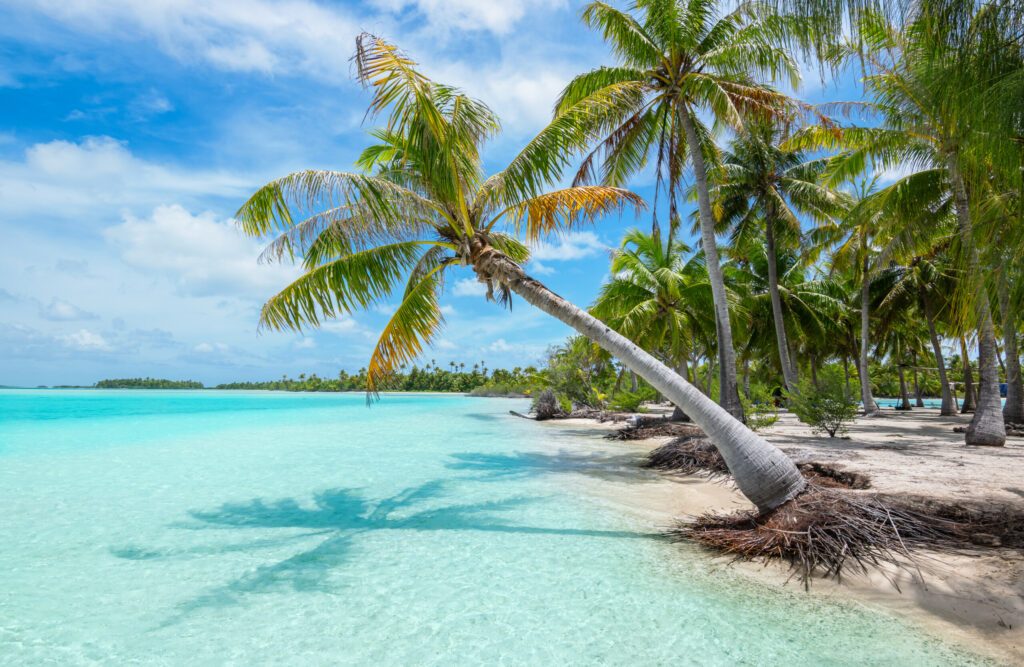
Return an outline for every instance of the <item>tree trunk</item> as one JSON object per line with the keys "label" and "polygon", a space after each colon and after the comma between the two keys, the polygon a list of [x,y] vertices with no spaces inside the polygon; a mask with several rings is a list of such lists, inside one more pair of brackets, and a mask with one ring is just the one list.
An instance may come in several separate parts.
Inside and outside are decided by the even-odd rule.
{"label": "tree trunk", "polygon": [[897,365],[901,397],[900,405],[898,409],[902,411],[910,411],[912,407],[910,402],[908,389],[905,376],[905,371],[904,367],[901,363]]}
{"label": "tree trunk", "polygon": [[489,247],[482,247],[473,253],[474,270],[484,278],[495,277],[529,303],[571,327],[597,344],[636,372],[686,412],[717,446],[740,490],[763,514],[793,498],[806,488],[806,482],[792,460],[780,450],[753,432],[728,412],[700,393],[697,389],[651,355],[586,312],[556,295],[539,282],[527,276],[520,266],[504,255]]}
{"label": "tree trunk", "polygon": [[963,366],[964,397],[961,409],[961,414],[966,414],[975,412],[976,408],[975,391],[973,373],[970,362],[966,341],[962,336],[960,341]]}
{"label": "tree trunk", "polygon": [[[678,404],[674,404],[674,409],[670,419],[674,422],[691,422],[690,418]],[[680,377],[685,378],[687,377],[687,366],[686,357],[683,355],[678,368],[677,373]]]}
{"label": "tree trunk", "polygon": [[818,367],[817,360],[816,356],[811,355],[809,361],[812,384],[816,390],[820,388],[818,378]]}
{"label": "tree trunk", "polygon": [[726,291],[717,248],[713,215],[709,196],[705,163],[695,126],[687,110],[678,113],[684,127],[693,168],[698,201],[702,246],[705,254],[705,261],[711,285],[716,317],[720,360],[720,394],[719,401],[723,408],[739,420],[744,419],[738,393],[736,360]]}
{"label": "tree trunk", "polygon": [[941,341],[937,333],[932,303],[921,289],[921,298],[927,322],[929,333],[938,371],[941,388],[941,403],[940,414],[944,416],[950,416],[955,414],[957,409],[956,403],[952,394],[946,368],[944,362],[944,358],[941,346]]}
{"label": "tree trunk", "polygon": [[870,280],[868,259],[866,253],[866,241],[862,241],[864,255],[862,267],[861,308],[861,326],[860,359],[859,370],[862,402],[865,416],[874,416],[880,413],[879,409],[872,396],[870,380],[868,371],[869,341]]}
{"label": "tree trunk", "polygon": [[777,256],[775,242],[774,223],[771,217],[766,222],[766,248],[768,268],[768,285],[780,363],[782,369],[785,388],[791,392],[796,390],[798,379],[790,362],[789,352],[778,282]]}
{"label": "tree trunk", "polygon": [[749,400],[750,398],[750,362],[748,357],[743,362],[743,378],[742,383],[744,396]]}
{"label": "tree trunk", "polygon": [[1009,285],[1004,272],[1000,274],[999,295],[1006,364],[1007,391],[1006,402],[1003,408],[1003,417],[1005,422],[1018,424],[1024,422],[1024,384],[1022,380],[1020,359],[1017,344],[1017,317],[1016,304],[1009,298]]}
{"label": "tree trunk", "polygon": [[631,392],[635,393],[639,390],[639,386],[637,377],[636,373],[631,371],[630,374]]}
{"label": "tree trunk", "polygon": [[[977,317],[980,385],[977,400],[977,408],[965,435],[966,445],[989,446],[1004,446],[1006,437],[996,362],[996,338],[988,294],[980,282],[972,292]],[[980,280],[982,276],[978,252],[974,242],[967,190],[959,172],[959,166],[955,155],[949,154],[949,177],[953,191],[961,245],[967,256],[966,276],[973,280]]]}
{"label": "tree trunk", "polygon": [[919,381],[919,377],[917,365],[913,366],[913,383],[915,399],[915,407],[920,408],[926,407],[923,400],[921,387]]}
{"label": "tree trunk", "polygon": [[845,353],[843,359],[844,373],[845,383],[844,394],[844,398],[849,399],[851,392],[850,379],[849,362],[849,358]]}

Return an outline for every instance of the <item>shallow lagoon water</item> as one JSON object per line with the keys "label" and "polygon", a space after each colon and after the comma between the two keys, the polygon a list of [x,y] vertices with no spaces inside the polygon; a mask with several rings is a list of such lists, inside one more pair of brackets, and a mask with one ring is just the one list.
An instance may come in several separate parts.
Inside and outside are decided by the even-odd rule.
{"label": "shallow lagoon water", "polygon": [[[362,395],[208,392],[3,390],[0,398],[0,664],[130,664],[591,665],[925,665],[970,664],[973,659],[875,610],[813,600],[795,586],[782,591],[748,582],[728,570],[712,569],[699,551],[667,543],[605,503],[573,493],[566,477],[594,468],[584,439],[563,437],[506,413],[526,402],[429,395],[389,395],[368,409]],[[575,445],[582,456],[551,455]]]}

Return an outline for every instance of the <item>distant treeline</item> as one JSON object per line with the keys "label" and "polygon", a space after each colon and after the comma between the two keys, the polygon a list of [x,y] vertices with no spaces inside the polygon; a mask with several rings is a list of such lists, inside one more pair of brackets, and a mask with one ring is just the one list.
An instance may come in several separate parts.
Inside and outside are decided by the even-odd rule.
{"label": "distant treeline", "polygon": [[[478,395],[501,395],[526,393],[529,383],[529,379],[537,370],[531,367],[523,368],[488,370],[485,364],[475,364],[467,371],[465,364],[450,362],[445,369],[432,361],[423,368],[414,365],[410,370],[396,374],[381,390],[388,391],[408,391],[474,393]],[[334,378],[300,374],[296,380],[285,376],[277,380],[257,382],[239,382],[216,385],[215,389],[335,392],[342,391],[366,391],[366,369],[361,369],[353,375],[342,371]]]}
{"label": "distant treeline", "polygon": [[[477,395],[521,395],[529,392],[531,380],[537,371],[534,367],[489,370],[483,362],[467,368],[465,363],[449,362],[447,369],[432,361],[422,368],[416,366],[395,375],[381,390],[394,391],[473,393]],[[276,380],[223,383],[211,388],[221,390],[261,390],[327,392],[366,391],[366,369],[361,369],[353,375],[342,370],[335,378],[301,374],[295,379],[285,376]],[[93,386],[103,389],[205,389],[202,383],[190,380],[181,381],[151,378],[102,379]]]}
{"label": "distant treeline", "polygon": [[95,385],[96,388],[107,389],[203,389],[204,385],[200,382],[189,380],[173,380],[150,378],[135,378],[107,379],[99,381]]}

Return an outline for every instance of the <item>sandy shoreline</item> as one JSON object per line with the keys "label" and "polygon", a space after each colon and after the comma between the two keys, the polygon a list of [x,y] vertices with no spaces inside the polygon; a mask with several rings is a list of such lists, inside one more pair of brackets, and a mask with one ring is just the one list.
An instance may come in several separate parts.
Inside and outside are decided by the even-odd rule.
{"label": "sandy shoreline", "polygon": [[[952,427],[969,421],[964,417],[941,418],[936,410],[919,409],[907,415],[886,410],[884,417],[858,421],[851,427],[848,441],[812,437],[807,427],[788,414],[782,414],[779,423],[764,432],[765,437],[799,461],[826,462],[838,468],[870,475],[873,491],[889,494],[910,494],[941,499],[1024,504],[1024,438],[1010,438],[1005,449],[965,448],[961,435],[952,433]],[[807,595],[857,603],[902,617],[929,634],[1004,664],[1024,664],[1024,554],[1017,550],[989,548],[961,555],[921,553],[917,562],[923,576],[905,571],[846,577],[841,583],[815,578]],[[661,473],[638,469],[637,462],[649,451],[669,438],[627,442],[611,441],[598,437],[622,425],[571,418],[538,425],[560,435],[586,435],[586,475],[575,475],[569,483],[585,494],[636,518],[650,530],[664,530],[677,518],[713,511],[743,509],[751,506],[728,482],[711,481],[703,477]],[[760,583],[803,590],[783,564],[728,564],[738,573]],[[712,565],[727,566],[727,559],[708,555]],[[558,446],[564,450],[565,438],[557,438]]]}

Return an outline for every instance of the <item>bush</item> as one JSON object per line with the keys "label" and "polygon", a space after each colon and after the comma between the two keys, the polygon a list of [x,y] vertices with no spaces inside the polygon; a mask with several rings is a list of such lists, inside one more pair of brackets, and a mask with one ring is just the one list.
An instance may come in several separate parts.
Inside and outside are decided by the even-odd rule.
{"label": "bush", "polygon": [[750,398],[748,398],[740,391],[740,399],[747,425],[752,431],[758,431],[770,427],[778,421],[778,412],[776,408],[770,391],[766,388],[759,386],[752,386]]}
{"label": "bush", "polygon": [[827,432],[833,438],[846,433],[846,423],[853,421],[858,412],[858,403],[854,398],[846,396],[843,383],[830,376],[825,376],[816,388],[810,381],[800,381],[797,392],[789,393],[789,409],[803,422],[811,426],[813,433]]}
{"label": "bush", "polygon": [[613,396],[609,404],[613,410],[621,412],[629,412],[638,413],[647,411],[641,406],[644,402],[656,399],[656,391],[643,386],[635,392],[625,391],[620,391]]}

